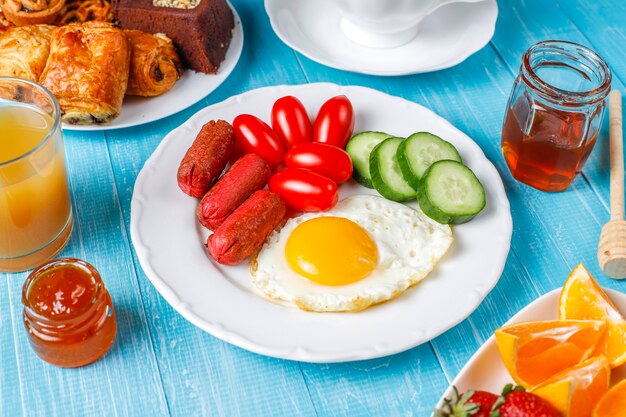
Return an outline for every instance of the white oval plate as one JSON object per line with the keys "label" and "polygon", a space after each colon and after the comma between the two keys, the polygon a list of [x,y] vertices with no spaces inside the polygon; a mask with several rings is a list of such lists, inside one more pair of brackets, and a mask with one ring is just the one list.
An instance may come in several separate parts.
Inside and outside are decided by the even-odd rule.
{"label": "white oval plate", "polygon": [[[470,359],[458,374],[440,400],[437,407],[441,407],[444,399],[449,398],[452,393],[453,386],[457,387],[460,393],[470,389],[485,390],[498,394],[506,384],[513,382],[500,357],[493,334]],[[557,319],[558,303],[561,287],[541,296],[514,315],[506,324],[533,321]],[[626,294],[606,288],[604,290],[621,312],[626,312]],[[622,366],[612,370],[612,384],[626,377],[626,366]]]}
{"label": "white oval plate", "polygon": [[[512,227],[509,205],[501,179],[493,166],[474,142],[444,119],[418,104],[368,88],[321,83],[260,88],[203,109],[166,137],[145,164],[137,179],[131,204],[131,238],[145,273],[165,299],[190,322],[219,338],[248,350],[273,357],[313,362],[332,362],[368,359],[400,352],[427,341],[460,322],[474,310],[499,279],[509,250]],[[223,119],[230,122],[240,113],[250,113],[267,120],[274,100],[286,95],[294,95],[302,101],[310,115],[314,115],[325,100],[340,93],[349,96],[356,113],[356,131],[381,130],[401,137],[420,130],[432,131],[453,143],[484,185],[487,195],[487,208],[471,222],[454,228],[455,244],[433,273],[420,284],[394,300],[359,313],[311,313],[280,305],[256,294],[250,286],[248,264],[232,267],[216,264],[208,255],[204,247],[208,233],[195,219],[196,200],[185,195],[177,186],[176,175],[180,161],[203,124],[211,119]],[[377,194],[352,182],[341,186],[340,198],[355,194]]]}
{"label": "white oval plate", "polygon": [[63,130],[88,131],[94,131],[111,130],[146,124],[175,114],[200,101],[220,86],[227,78],[234,69],[241,55],[244,39],[243,27],[240,19],[234,7],[230,5],[233,12],[235,23],[233,34],[225,59],[221,64],[217,74],[206,74],[190,70],[186,70],[174,86],[167,92],[159,96],[151,97],[125,96],[123,104],[121,114],[109,124],[101,125],[74,125],[63,123]]}
{"label": "white oval plate", "polygon": [[439,70],[457,65],[485,46],[494,34],[498,11],[496,0],[486,0],[476,3],[458,3],[444,6],[425,18],[420,24],[419,31],[414,39],[406,44],[395,48],[380,49],[366,47],[355,43],[344,35],[340,28],[340,12],[331,0],[265,0],[265,8],[274,31],[284,43],[316,62],[333,68],[365,74],[387,76],[405,75]]}

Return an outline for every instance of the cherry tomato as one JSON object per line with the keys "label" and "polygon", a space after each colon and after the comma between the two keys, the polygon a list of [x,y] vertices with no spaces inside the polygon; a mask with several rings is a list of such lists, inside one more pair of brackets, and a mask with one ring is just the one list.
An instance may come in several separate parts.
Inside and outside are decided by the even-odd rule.
{"label": "cherry tomato", "polygon": [[305,108],[301,102],[294,96],[286,96],[277,100],[273,105],[271,114],[272,122],[272,127],[287,149],[288,149],[300,143],[309,142],[312,140],[312,125]]}
{"label": "cherry tomato", "polygon": [[332,98],[326,101],[321,107],[316,117],[313,129],[313,139],[317,142],[327,143],[344,149],[353,132],[354,126],[354,112],[350,101],[346,96],[343,95]]}
{"label": "cherry tomato", "polygon": [[325,211],[330,209],[336,205],[338,198],[338,189],[336,184],[328,178],[311,171],[302,169],[286,168],[286,169],[276,173],[269,179],[269,189],[277,194],[281,197],[288,207],[296,210],[312,212],[317,211]]}
{"label": "cherry tomato", "polygon": [[342,183],[348,180],[352,176],[353,167],[351,159],[347,152],[335,146],[327,144],[314,142],[298,144],[288,151],[285,156],[285,165],[290,168],[300,168],[307,169],[331,179],[338,184]]}
{"label": "cherry tomato", "polygon": [[285,149],[282,143],[270,126],[255,116],[248,114],[241,114],[234,119],[233,124],[234,133],[236,138],[236,146],[243,154],[248,153],[254,153],[262,157],[270,166],[275,167],[283,161]]}

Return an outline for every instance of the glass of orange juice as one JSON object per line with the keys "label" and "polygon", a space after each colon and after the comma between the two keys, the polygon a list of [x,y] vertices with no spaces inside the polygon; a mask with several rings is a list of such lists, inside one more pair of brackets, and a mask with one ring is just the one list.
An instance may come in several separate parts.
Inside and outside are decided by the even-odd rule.
{"label": "glass of orange juice", "polygon": [[59,104],[50,92],[34,82],[14,78],[0,77],[0,272],[13,272],[31,269],[60,252],[69,239],[72,229],[72,212],[65,163]]}

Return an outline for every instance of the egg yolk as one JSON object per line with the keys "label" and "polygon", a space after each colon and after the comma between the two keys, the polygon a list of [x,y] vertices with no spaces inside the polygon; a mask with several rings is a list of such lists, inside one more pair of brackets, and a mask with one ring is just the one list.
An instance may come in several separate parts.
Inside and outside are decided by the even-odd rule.
{"label": "egg yolk", "polygon": [[296,227],[289,237],[286,243],[285,253],[288,264],[298,274],[318,284],[333,286],[349,284],[360,280],[367,276],[376,266],[378,259],[378,251],[375,243],[366,230],[354,222],[345,218],[325,216],[307,220]]}

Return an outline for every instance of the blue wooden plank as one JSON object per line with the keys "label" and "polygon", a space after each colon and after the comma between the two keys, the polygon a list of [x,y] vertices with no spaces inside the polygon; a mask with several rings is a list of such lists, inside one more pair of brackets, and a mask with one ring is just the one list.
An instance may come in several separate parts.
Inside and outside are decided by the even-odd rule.
{"label": "blue wooden plank", "polygon": [[13,281],[20,285],[25,278],[25,274],[8,274],[0,273],[0,279],[4,283],[0,287],[0,388],[1,397],[0,404],[0,416],[17,415],[21,415],[23,411],[23,400],[20,380],[21,378],[19,365],[17,359],[17,340],[18,334],[13,332],[13,323],[14,319],[11,306],[12,301],[10,295],[15,284],[10,284]]}
{"label": "blue wooden plank", "polygon": [[319,416],[400,416],[428,416],[432,411],[432,407],[438,399],[441,391],[448,383],[429,344],[424,344],[418,347],[402,353],[378,359],[339,364],[302,364],[302,368]]}

